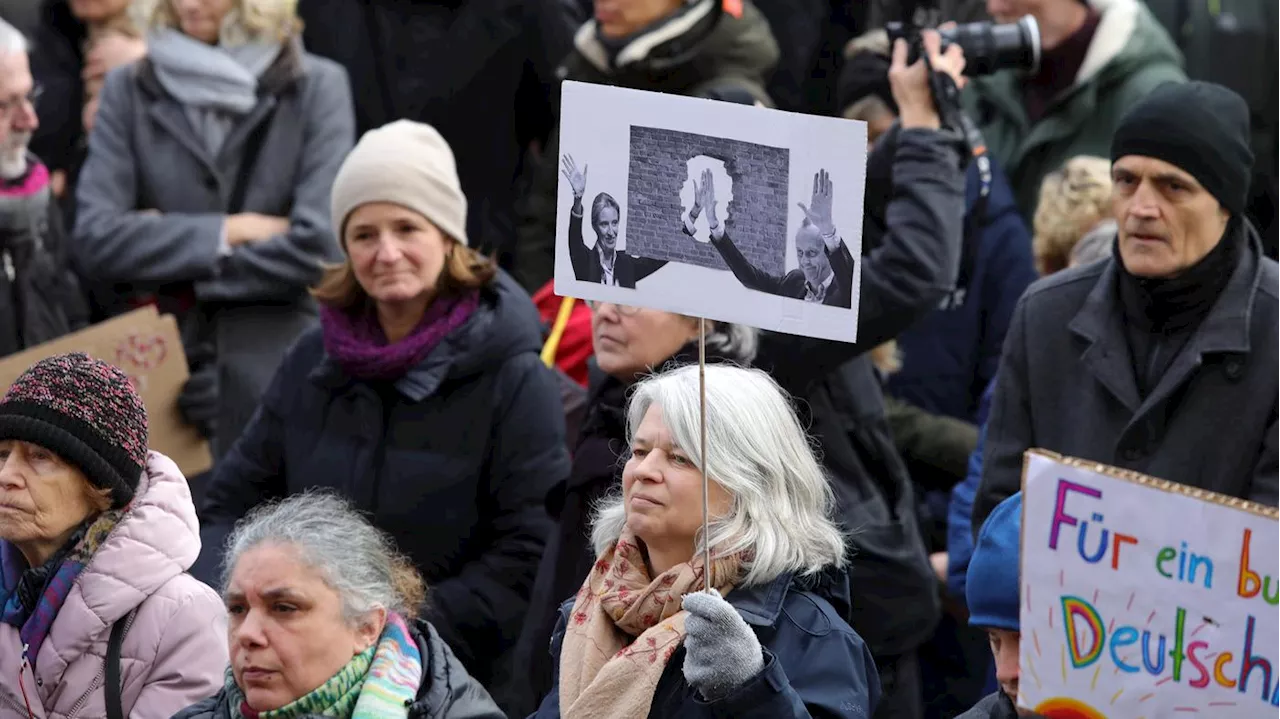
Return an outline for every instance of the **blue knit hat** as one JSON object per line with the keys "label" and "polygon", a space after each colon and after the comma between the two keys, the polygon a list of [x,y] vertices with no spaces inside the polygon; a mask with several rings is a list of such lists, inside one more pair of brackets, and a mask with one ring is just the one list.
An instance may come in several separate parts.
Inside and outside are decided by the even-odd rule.
{"label": "blue knit hat", "polygon": [[981,527],[967,572],[966,597],[970,614],[969,623],[975,627],[1020,631],[1020,533],[1022,513],[1022,497],[1020,491],[1001,502],[989,516]]}

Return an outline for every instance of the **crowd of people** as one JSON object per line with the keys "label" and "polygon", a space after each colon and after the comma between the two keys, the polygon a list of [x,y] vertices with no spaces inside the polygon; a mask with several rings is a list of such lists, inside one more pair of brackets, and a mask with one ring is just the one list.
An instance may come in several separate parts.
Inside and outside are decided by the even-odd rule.
{"label": "crowd of people", "polygon": [[[156,421],[119,368],[74,351],[29,366],[0,400],[0,716],[166,719],[804,717],[939,719],[1017,716],[1022,453],[1037,447],[1276,507],[1278,478],[1277,72],[1275,0],[1224,0],[1206,17],[1191,0],[994,0],[939,3],[928,22],[1036,18],[1041,50],[1038,66],[967,76],[964,49],[924,31],[920,59],[880,27],[897,5],[796,0],[39,0],[0,4],[0,358],[149,304],[177,318],[190,374],[177,401],[180,418],[210,441],[213,469],[193,477],[147,446]],[[584,208],[585,171],[559,149],[557,107],[564,79],[836,116],[865,123],[869,145],[862,237],[857,290],[809,298],[858,305],[856,344],[705,322],[705,401],[699,387],[699,319],[647,308],[560,299],[552,292],[557,212],[571,215],[570,251],[588,252],[581,224],[622,206]],[[576,259],[605,284],[635,283],[646,259],[596,251]],[[981,164],[950,120],[962,108],[987,140]],[[714,181],[704,174],[690,221],[716,208]],[[939,105],[934,87],[956,85],[963,106]],[[709,473],[697,452],[705,405]],[[711,243],[723,254],[733,245],[713,221]],[[814,294],[806,273],[797,269],[794,293]],[[567,181],[574,205],[557,207]]]}

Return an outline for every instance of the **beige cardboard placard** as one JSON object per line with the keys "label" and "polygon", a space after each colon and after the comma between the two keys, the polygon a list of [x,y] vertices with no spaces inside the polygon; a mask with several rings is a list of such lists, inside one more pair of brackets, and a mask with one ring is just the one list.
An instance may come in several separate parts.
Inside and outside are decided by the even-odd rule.
{"label": "beige cardboard placard", "polygon": [[213,464],[208,444],[179,414],[177,398],[190,374],[175,319],[172,315],[159,316],[153,306],[147,306],[7,357],[0,360],[0,387],[5,391],[20,374],[37,361],[57,354],[80,351],[113,364],[130,376],[148,411],[150,448],[171,457],[188,478],[206,470]]}

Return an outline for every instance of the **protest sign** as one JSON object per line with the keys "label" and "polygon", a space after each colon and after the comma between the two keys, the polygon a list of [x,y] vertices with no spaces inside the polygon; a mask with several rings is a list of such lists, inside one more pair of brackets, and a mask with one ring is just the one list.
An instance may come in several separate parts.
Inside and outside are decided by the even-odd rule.
{"label": "protest sign", "polygon": [[1276,716],[1280,675],[1280,609],[1276,608],[1280,584],[1277,510],[1125,471],[1034,450],[1026,454],[1023,482],[1019,704],[1051,719],[1150,719],[1195,715],[1221,718]]}
{"label": "protest sign", "polygon": [[560,157],[548,159],[560,164],[556,235],[555,290],[558,295],[662,310],[805,336],[850,342],[856,341],[866,158],[866,124],[710,100],[566,81],[562,92]]}
{"label": "protest sign", "polygon": [[159,316],[154,306],[147,306],[7,357],[0,360],[0,388],[6,390],[21,373],[40,359],[68,352],[83,352],[117,366],[129,376],[147,408],[149,428],[149,447],[172,458],[187,477],[206,471],[213,463],[207,442],[181,418],[177,405],[177,398],[189,376],[188,367],[175,318],[170,315]]}

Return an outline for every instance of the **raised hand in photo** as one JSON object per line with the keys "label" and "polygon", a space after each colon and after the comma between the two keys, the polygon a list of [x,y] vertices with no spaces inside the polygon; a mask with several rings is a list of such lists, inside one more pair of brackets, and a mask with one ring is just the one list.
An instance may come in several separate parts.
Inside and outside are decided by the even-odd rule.
{"label": "raised hand in photo", "polygon": [[575,200],[581,200],[585,193],[586,187],[586,177],[588,165],[584,164],[580,172],[577,166],[571,155],[565,154],[562,158],[562,173],[570,185]]}
{"label": "raised hand in photo", "polygon": [[702,182],[701,186],[698,190],[699,194],[699,199],[695,201],[707,214],[708,223],[710,227],[714,227],[718,224],[716,212],[716,201],[713,175],[710,169],[704,169],[702,173]]}
{"label": "raised hand in photo", "polygon": [[833,193],[833,184],[828,173],[824,168],[814,175],[811,203],[807,206],[803,203],[797,203],[809,221],[825,236],[835,232],[835,228],[832,215]]}

